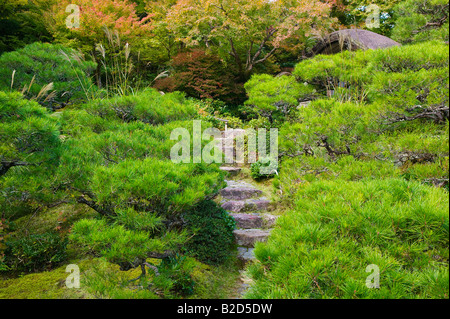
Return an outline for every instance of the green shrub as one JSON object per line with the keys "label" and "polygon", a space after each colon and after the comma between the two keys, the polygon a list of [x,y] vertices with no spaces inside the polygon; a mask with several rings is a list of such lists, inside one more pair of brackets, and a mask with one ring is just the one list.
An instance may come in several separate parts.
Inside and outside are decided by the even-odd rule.
{"label": "green shrub", "polygon": [[434,40],[432,39],[449,40],[449,22],[448,24],[449,11],[448,2],[445,0],[408,0],[401,1],[393,8],[396,20],[392,33],[393,39],[403,43],[407,43]]}
{"label": "green shrub", "polygon": [[[347,51],[334,55],[319,55],[312,59],[303,61],[297,65],[293,73],[299,81],[308,83],[315,86],[317,91],[324,96],[334,90],[334,98],[341,101],[366,102],[374,102],[378,101],[385,103],[385,98],[394,95],[401,97],[408,97],[415,92],[414,97],[423,95],[426,91],[425,97],[430,96],[434,97],[433,103],[448,101],[448,93],[445,89],[448,85],[448,45],[437,41],[433,41],[400,47],[394,47],[383,50],[372,50],[351,52]],[[415,99],[411,101],[404,101],[400,106],[405,107],[414,105]],[[423,100],[417,103],[425,103]]]}
{"label": "green shrub", "polygon": [[187,230],[194,235],[186,244],[186,250],[196,258],[201,261],[208,264],[219,264],[225,262],[230,256],[234,241],[233,231],[235,228],[235,221],[227,212],[212,201],[203,201],[194,208],[183,215],[183,218],[187,224]]}
{"label": "green shrub", "polygon": [[50,188],[55,171],[58,166],[61,153],[61,142],[59,136],[59,125],[55,119],[51,117],[47,110],[33,101],[27,101],[19,92],[7,93],[0,91],[0,190],[0,208],[4,218],[10,219],[19,217],[30,212],[42,203],[48,203],[53,197],[53,193]]}
{"label": "green shrub", "polygon": [[140,259],[145,261],[148,253],[156,251],[160,252],[171,247],[173,234],[167,233],[165,239],[151,238],[149,232],[138,230],[131,230],[124,226],[110,223],[105,219],[95,220],[89,220],[85,219],[77,222],[73,225],[71,233],[69,237],[70,241],[82,248],[85,253],[101,254],[110,262],[121,266],[122,270],[127,270],[138,267],[140,264],[135,262]]}
{"label": "green shrub", "polygon": [[[300,81],[306,81],[316,86],[318,91],[325,95],[325,90],[335,89],[335,94],[330,98],[317,99],[299,110],[297,118],[289,123],[284,123],[280,129],[280,152],[285,159],[306,156],[303,160],[305,165],[298,164],[292,169],[286,168],[287,174],[279,177],[286,180],[279,185],[279,190],[295,188],[298,183],[291,183],[297,179],[311,181],[332,176],[346,179],[350,177],[354,180],[367,177],[381,178],[399,176],[428,183],[432,181],[437,184],[448,179],[448,100],[448,46],[436,41],[380,50],[345,52],[330,56],[321,55],[298,64],[294,73]],[[357,160],[350,162],[348,166],[336,167],[335,162],[348,155]],[[367,174],[362,171],[355,174],[362,166],[367,170]],[[380,168],[380,173],[372,174],[375,168]],[[335,87],[334,83],[340,83],[344,87]],[[299,168],[298,174],[292,171]],[[311,170],[316,173],[303,173]],[[285,168],[290,165],[280,164]],[[286,198],[290,196],[288,190]]]}
{"label": "green shrub", "polygon": [[[277,174],[278,174],[278,167],[275,167],[275,163],[277,166],[278,164],[276,160],[272,160],[269,158],[259,159],[256,163],[252,163],[250,168],[251,170],[251,177],[256,180],[262,180],[260,179],[270,178]],[[264,168],[264,171],[261,170]],[[266,172],[270,172],[271,173],[266,173]]]}
{"label": "green shrub", "polygon": [[[99,219],[78,221],[74,224],[70,237],[71,242],[85,253],[92,253],[105,257],[107,261],[119,265],[123,271],[140,267],[143,275],[147,258],[173,256],[180,252],[188,239],[181,215],[222,188],[224,173],[220,171],[218,165],[196,164],[176,164],[170,159],[171,148],[178,142],[170,139],[172,131],[177,128],[185,128],[192,133],[193,121],[198,115],[195,102],[186,99],[182,93],[161,94],[152,88],[134,95],[94,101],[66,113],[61,117],[65,151],[62,156],[56,179],[68,198],[72,201],[87,205],[99,214]],[[143,280],[151,281],[154,279],[142,276]]]}
{"label": "green shrub", "polygon": [[[304,185],[295,195],[295,206],[278,220],[277,227],[272,233],[267,244],[258,244],[255,253],[260,262],[250,269],[257,282],[246,296],[252,298],[367,298],[447,298],[449,293],[448,247],[449,199],[446,191],[417,183],[396,179],[387,179],[356,182],[322,181]],[[366,266],[376,264],[380,270],[380,289],[370,289],[366,287]]]}
{"label": "green shrub", "polygon": [[154,89],[148,89],[133,95],[116,97],[108,99],[98,100],[93,100],[82,107],[90,114],[109,120],[119,120],[125,122],[131,122],[140,121],[147,124],[156,125],[174,121],[193,119],[198,116],[198,112],[193,102],[185,98],[183,94],[178,92],[162,95]]}
{"label": "green shrub", "polygon": [[160,271],[160,276],[156,277],[154,281],[155,286],[163,289],[166,297],[171,297],[171,295],[180,296],[180,295],[185,297],[192,295],[195,291],[196,283],[192,277],[192,273],[196,264],[196,262],[184,256],[177,255],[177,256],[170,257],[163,259],[158,268],[159,273]]}
{"label": "green shrub", "polygon": [[30,164],[36,164],[42,162],[55,162],[58,154],[57,149],[59,145],[59,134],[57,122],[52,118],[45,108],[32,101],[26,101],[20,93],[6,93],[0,91],[0,162],[3,167],[0,171],[0,176],[6,173],[6,162],[10,163],[17,162],[26,162]]}
{"label": "green shrub", "polygon": [[6,238],[7,240],[8,234],[9,223],[8,221],[4,219],[0,219],[0,272],[8,270],[8,267],[5,262],[5,251],[7,247],[5,244]]}
{"label": "green shrub", "polygon": [[[0,58],[0,90],[9,91],[11,88],[16,91],[23,91],[26,97],[36,99],[42,104],[52,109],[64,106],[68,101],[85,100],[87,97],[86,93],[92,88],[92,83],[90,77],[91,72],[95,69],[95,63],[83,61],[76,52],[60,45],[41,43],[36,42],[16,51],[3,54]],[[53,87],[45,93],[40,93],[42,89],[53,82]]]}
{"label": "green shrub", "polygon": [[[448,277],[448,178],[449,174],[448,115],[448,46],[437,41],[380,50],[346,52],[329,56],[320,55],[297,64],[294,74],[300,82],[307,82],[314,86],[322,97],[299,109],[295,118],[280,127],[280,173],[274,180],[274,186],[281,199],[280,205],[288,210],[279,220],[266,245],[258,242],[255,252],[258,262],[250,267],[249,271],[255,282],[246,297],[255,298],[448,298],[449,292]],[[366,288],[367,269],[368,265],[377,265],[381,272],[379,289]]]}
{"label": "green shrub", "polygon": [[35,234],[20,238],[11,239],[6,242],[7,248],[5,252],[5,263],[12,271],[25,271],[29,272],[46,270],[55,267],[66,259],[66,247],[68,242],[66,238],[61,238],[59,234],[53,233],[46,233],[42,234]]}
{"label": "green shrub", "polygon": [[244,85],[249,98],[245,103],[249,108],[250,112],[260,117],[264,117],[269,119],[270,123],[277,121],[282,121],[295,112],[299,104],[299,99],[308,99],[315,93],[313,88],[308,85],[298,83],[295,78],[291,76],[273,77],[266,74],[255,75]]}

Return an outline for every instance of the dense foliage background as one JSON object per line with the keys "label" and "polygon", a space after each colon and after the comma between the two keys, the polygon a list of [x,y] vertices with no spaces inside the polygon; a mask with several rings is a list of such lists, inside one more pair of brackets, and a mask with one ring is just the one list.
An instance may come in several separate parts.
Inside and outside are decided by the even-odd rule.
{"label": "dense foliage background", "polygon": [[[218,119],[226,119],[230,128],[279,128],[279,169],[269,177],[258,174],[261,161],[246,169],[243,176],[269,188],[280,218],[268,242],[256,244],[256,259],[246,270],[254,282],[246,296],[252,298],[449,298],[448,240],[449,120],[449,3],[444,0],[306,0],[229,0],[125,0],[0,0],[0,277],[0,298],[229,298],[239,278],[233,239],[234,221],[214,200],[226,177],[217,164],[174,164],[170,159],[172,130],[183,127],[191,133],[193,120],[202,120],[203,128],[224,126]],[[368,29],[399,41],[402,46],[379,50],[355,51],[307,58],[318,39],[335,30],[350,28]],[[63,286],[66,264],[76,264],[83,268],[83,288],[69,291]],[[369,289],[365,286],[366,266],[375,263],[381,270],[381,289]],[[69,27],[77,12],[65,9],[70,3],[80,6],[79,26]],[[379,26],[369,29],[367,23],[375,13],[379,13]]]}

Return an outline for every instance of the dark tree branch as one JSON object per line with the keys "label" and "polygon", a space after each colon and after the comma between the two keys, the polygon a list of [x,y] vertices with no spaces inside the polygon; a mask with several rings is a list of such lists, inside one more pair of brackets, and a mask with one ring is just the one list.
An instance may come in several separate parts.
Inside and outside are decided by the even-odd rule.
{"label": "dark tree branch", "polygon": [[[160,276],[160,275],[159,271],[157,267],[146,262],[145,261],[142,265],[142,266],[146,266],[154,271],[156,276]],[[144,276],[145,274],[145,267],[141,267],[141,269],[143,268],[142,272],[143,272]]]}
{"label": "dark tree branch", "polygon": [[172,251],[166,250],[166,251],[162,253],[156,252],[151,252],[147,253],[147,257],[149,258],[158,259],[162,259],[170,257],[174,255],[174,252]]}
{"label": "dark tree branch", "polygon": [[242,62],[240,58],[234,45],[234,42],[232,38],[227,39],[229,40],[231,47],[231,51],[228,53],[235,59],[235,63],[237,64],[239,71],[242,75],[243,71],[243,69]]}
{"label": "dark tree branch", "polygon": [[90,200],[86,199],[84,195],[77,197],[77,202],[81,204],[84,204],[91,208],[97,212],[101,215],[106,217],[113,216],[114,214],[114,212],[112,208],[99,205],[93,200]]}
{"label": "dark tree branch", "polygon": [[341,151],[333,149],[329,143],[328,140],[328,136],[323,135],[321,136],[320,137],[320,141],[316,144],[320,147],[324,147],[327,151],[330,156],[334,158],[335,156],[346,155],[351,155],[351,150],[349,146],[347,145],[346,144],[346,149],[345,151]]}
{"label": "dark tree branch", "polygon": [[248,63],[247,67],[247,71],[250,72],[253,68],[256,65],[264,62],[274,54],[277,49],[278,48],[274,48],[267,54],[262,58],[258,60],[258,59],[262,53],[262,51],[267,42],[268,42],[278,30],[277,29],[272,27],[267,29],[265,38],[262,41],[257,51],[253,57],[250,62],[250,56],[249,59],[250,63]]}
{"label": "dark tree branch", "polygon": [[413,121],[419,119],[433,120],[437,124],[442,124],[449,120],[449,107],[444,105],[431,106],[426,108],[419,105],[406,109],[407,113],[418,113],[411,116],[407,116],[403,114],[394,114],[393,118],[387,120],[386,124],[392,124],[402,122]]}
{"label": "dark tree branch", "polygon": [[18,161],[0,161],[0,176],[2,176],[6,174],[11,168],[16,167],[36,166],[40,165],[40,163],[30,163]]}
{"label": "dark tree branch", "polygon": [[423,181],[426,183],[428,183],[433,185],[436,187],[448,187],[449,185],[449,178],[430,178],[432,179],[427,179]]}

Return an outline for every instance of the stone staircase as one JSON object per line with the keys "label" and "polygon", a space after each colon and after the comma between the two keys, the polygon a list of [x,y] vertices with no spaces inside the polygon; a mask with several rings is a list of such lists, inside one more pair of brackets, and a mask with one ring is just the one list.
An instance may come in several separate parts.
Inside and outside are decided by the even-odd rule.
{"label": "stone staircase", "polygon": [[265,198],[261,190],[248,183],[239,181],[227,180],[227,187],[221,190],[221,206],[230,213],[231,216],[235,219],[237,228],[234,232],[235,240],[238,246],[238,256],[244,263],[254,259],[254,255],[253,251],[256,242],[262,242],[266,241],[270,234],[272,228],[276,221],[276,217],[268,213],[270,206],[270,201]]}
{"label": "stone staircase", "polygon": [[[241,171],[241,167],[229,156],[236,153],[229,150],[225,156],[226,164],[220,168],[228,173],[227,187],[220,191],[221,200],[220,204],[236,221],[237,228],[234,232],[235,240],[238,246],[238,256],[241,261],[245,263],[254,259],[254,249],[256,242],[263,242],[267,240],[276,221],[277,217],[268,213],[271,207],[271,202],[264,196],[263,192],[250,183],[239,180],[238,176]],[[225,143],[234,145],[229,139],[233,140],[240,134],[245,134],[245,130],[229,130],[222,133],[222,138],[216,141],[222,142],[222,152],[225,153],[227,146]]]}

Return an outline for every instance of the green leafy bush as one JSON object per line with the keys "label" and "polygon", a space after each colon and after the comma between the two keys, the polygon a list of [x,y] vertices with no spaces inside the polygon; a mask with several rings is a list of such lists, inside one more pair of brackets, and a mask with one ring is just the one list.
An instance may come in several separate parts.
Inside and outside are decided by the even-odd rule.
{"label": "green leafy bush", "polygon": [[[297,119],[280,127],[280,152],[285,158],[303,156],[304,165],[298,163],[299,174],[295,174],[288,168],[286,176],[281,169],[281,178],[286,178],[286,183],[282,182],[279,190],[290,189],[299,183],[292,183],[296,178],[303,180],[302,176],[309,176],[309,180],[314,180],[314,174],[304,173],[313,170],[318,178],[332,174],[339,176],[353,175],[353,170],[363,166],[371,173],[375,167],[380,168],[380,161],[384,162],[382,171],[386,175],[374,174],[379,178],[394,176],[403,176],[428,183],[448,180],[448,100],[448,46],[438,42],[429,42],[415,45],[368,51],[346,52],[331,56],[318,56],[310,60],[299,63],[294,74],[302,81],[308,81],[316,86],[319,92],[324,89],[334,89],[329,82],[330,77],[334,83],[346,83],[330,98],[317,99],[299,111]],[[348,166],[335,167],[335,162],[345,156],[352,156],[356,161],[350,162]],[[360,178],[371,176],[360,171]],[[309,156],[313,160],[305,160]],[[284,168],[290,166],[281,164]]]}
{"label": "green leafy bush", "polygon": [[46,109],[34,102],[25,100],[20,93],[5,93],[0,91],[0,166],[0,176],[4,175],[8,170],[15,166],[7,167],[7,165],[17,165],[27,163],[30,165],[45,162],[51,162],[55,163],[58,155],[59,137],[58,125],[56,121],[50,117]]}
{"label": "green leafy bush", "polygon": [[46,270],[56,266],[65,260],[67,256],[66,252],[67,238],[61,238],[59,234],[53,233],[45,233],[43,234],[35,234],[25,237],[7,240],[6,244],[7,248],[5,252],[5,263],[9,269],[16,271],[25,271],[29,272]]}
{"label": "green leafy bush", "polygon": [[58,166],[61,153],[61,142],[59,136],[59,125],[55,119],[51,117],[47,110],[33,101],[27,101],[19,92],[7,93],[0,91],[0,190],[0,209],[4,218],[16,218],[28,213],[43,203],[47,203],[54,198],[51,188],[52,178]]}
{"label": "green leafy bush", "polygon": [[[246,296],[252,298],[447,298],[449,293],[448,250],[448,179],[449,175],[448,46],[436,41],[389,49],[347,52],[329,56],[320,55],[297,64],[294,74],[298,80],[315,86],[320,97],[299,110],[295,118],[280,127],[280,173],[274,180],[275,189],[287,211],[279,220],[267,244],[258,243],[255,252],[258,262],[249,269],[255,284]],[[366,267],[375,264],[380,268],[380,289],[373,289],[366,287]]]}
{"label": "green leafy bush", "polygon": [[268,158],[264,158],[259,160],[255,163],[252,163],[250,168],[251,170],[251,177],[256,180],[259,180],[272,177],[277,174],[278,165],[276,160]]}
{"label": "green leafy bush", "polygon": [[[382,298],[447,298],[449,292],[448,247],[449,200],[447,192],[441,189],[399,179],[380,180],[367,180],[358,182],[322,181],[304,185],[295,195],[295,203],[292,209],[280,218],[266,245],[258,244],[255,253],[260,262],[251,267],[251,273],[257,282],[246,296],[250,298]],[[367,269],[368,265],[377,265],[380,270],[380,289],[370,289],[366,287]]]}
{"label": "green leafy bush", "polygon": [[[196,104],[179,93],[162,95],[152,88],[131,96],[126,96],[94,101],[64,113],[61,117],[65,151],[62,155],[56,178],[58,186],[65,194],[65,198],[72,202],[87,205],[100,215],[96,220],[82,220],[75,223],[70,236],[71,242],[84,253],[91,253],[104,257],[107,261],[119,265],[123,271],[141,267],[143,280],[152,281],[157,278],[144,277],[149,258],[163,259],[178,254],[188,239],[182,215],[223,187],[224,172],[219,171],[219,164],[209,165],[203,163],[177,164],[171,161],[171,149],[178,142],[170,139],[173,129],[184,128],[193,135],[193,120],[198,116]],[[206,127],[211,124],[203,122]]]}
{"label": "green leafy bush", "polygon": [[[93,85],[89,76],[95,67],[94,63],[85,61],[73,50],[64,47],[60,45],[41,43],[36,42],[16,51],[3,54],[0,58],[0,90],[6,91],[13,90],[23,92],[27,98],[37,99],[42,104],[50,108],[59,108],[65,106],[68,101],[84,100],[88,97],[87,94]],[[43,88],[52,83],[52,86],[43,91]]]}
{"label": "green leafy bush", "polygon": [[194,235],[186,244],[186,250],[196,258],[201,261],[213,265],[222,263],[230,257],[234,241],[233,231],[235,228],[235,221],[227,212],[212,201],[204,201],[199,204],[189,211],[184,214],[183,218],[187,224],[188,231]]}
{"label": "green leafy bush", "polygon": [[449,14],[449,6],[446,0],[408,0],[404,1],[400,1],[393,9],[395,13],[395,26],[392,31],[392,37],[396,40],[403,43],[407,43],[434,40],[432,39],[449,40],[449,24],[448,20]]}
{"label": "green leafy bush", "polygon": [[69,237],[70,241],[76,244],[83,249],[86,253],[101,254],[110,262],[121,266],[122,270],[127,270],[140,266],[139,260],[146,260],[148,253],[171,248],[170,245],[176,242],[174,234],[167,233],[165,239],[151,238],[148,232],[140,230],[131,230],[124,226],[110,223],[105,219],[95,220],[89,220],[85,219],[77,222],[73,225],[71,233]]}
{"label": "green leafy bush", "polygon": [[163,259],[158,267],[161,276],[156,277],[154,281],[155,286],[162,288],[165,293],[165,295],[169,297],[174,294],[176,296],[189,296],[193,294],[195,290],[196,283],[192,277],[192,273],[196,264],[194,261],[184,256],[179,255],[171,257]]}
{"label": "green leafy bush", "polygon": [[271,123],[284,120],[295,112],[299,104],[299,100],[304,99],[308,99],[315,93],[313,87],[304,84],[298,83],[294,77],[290,76],[273,77],[265,73],[260,75],[255,75],[245,84],[245,88],[249,97],[245,104],[250,108],[250,112],[257,116],[268,118]]}
{"label": "green leafy bush", "polygon": [[[298,80],[315,86],[318,92],[324,97],[332,92],[335,99],[341,101],[351,101],[359,103],[368,102],[372,103],[378,101],[385,103],[384,98],[399,97],[407,98],[399,106],[406,107],[415,104],[448,101],[448,77],[449,56],[448,45],[438,41],[434,41],[399,47],[394,47],[382,50],[372,50],[351,52],[347,51],[334,55],[320,55],[312,59],[303,61],[296,66],[294,73]],[[434,97],[431,101],[427,101],[428,97]]]}
{"label": "green leafy bush", "polygon": [[52,37],[45,25],[45,20],[43,12],[48,4],[48,2],[32,2],[17,0],[19,1],[6,1],[1,3],[0,10],[0,55],[5,52],[13,51],[23,47],[28,44],[38,41],[51,41]]}
{"label": "green leafy bush", "polygon": [[154,89],[148,89],[133,95],[116,97],[108,99],[98,100],[94,100],[82,106],[90,114],[109,120],[119,120],[123,122],[133,122],[140,121],[147,124],[156,125],[175,121],[192,119],[198,116],[198,112],[193,102],[185,98],[183,94],[178,92],[162,95]]}

